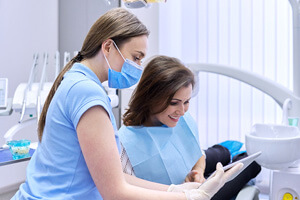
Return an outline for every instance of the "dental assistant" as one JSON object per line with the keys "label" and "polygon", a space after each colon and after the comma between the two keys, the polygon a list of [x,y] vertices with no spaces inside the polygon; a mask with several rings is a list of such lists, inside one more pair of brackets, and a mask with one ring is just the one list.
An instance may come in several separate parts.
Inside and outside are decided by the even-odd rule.
{"label": "dental assistant", "polygon": [[[100,199],[111,200],[149,200],[155,199],[178,200],[194,199],[198,200],[207,199],[207,194],[213,193],[239,168],[237,167],[229,172],[224,173],[220,166],[217,174],[207,185],[197,189],[200,185],[181,185],[174,187],[178,189],[182,188],[179,193],[167,192],[169,186],[147,182],[148,188],[154,188],[162,191],[158,191],[137,187],[143,185],[138,181],[131,183],[123,174],[118,150],[119,142],[116,125],[109,99],[101,83],[107,80],[110,88],[128,88],[139,80],[141,74],[140,61],[146,55],[147,47],[148,30],[133,14],[122,8],[117,8],[109,11],[99,18],[93,25],[87,35],[80,51],[64,68],[55,81],[45,102],[38,126],[39,145],[28,165],[26,179],[12,199],[20,200],[27,199],[33,200],[37,199],[58,200],[79,199],[90,200]],[[190,190],[184,192],[188,186]]]}

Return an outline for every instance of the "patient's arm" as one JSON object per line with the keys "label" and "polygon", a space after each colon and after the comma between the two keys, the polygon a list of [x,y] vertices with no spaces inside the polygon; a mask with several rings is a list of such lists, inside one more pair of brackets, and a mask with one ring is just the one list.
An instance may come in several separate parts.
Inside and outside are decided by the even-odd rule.
{"label": "patient's arm", "polygon": [[205,180],[204,176],[205,166],[205,157],[203,154],[194,166],[191,171],[192,172],[189,172],[185,179],[185,182],[196,182],[203,183]]}

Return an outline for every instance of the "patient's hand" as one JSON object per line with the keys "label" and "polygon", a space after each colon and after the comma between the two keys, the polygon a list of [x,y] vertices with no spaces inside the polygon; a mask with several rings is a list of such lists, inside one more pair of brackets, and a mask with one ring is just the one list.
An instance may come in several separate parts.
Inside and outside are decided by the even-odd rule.
{"label": "patient's hand", "polygon": [[185,179],[185,182],[196,182],[203,183],[206,179],[204,178],[204,174],[200,172],[197,170],[194,170],[190,171],[187,175]]}

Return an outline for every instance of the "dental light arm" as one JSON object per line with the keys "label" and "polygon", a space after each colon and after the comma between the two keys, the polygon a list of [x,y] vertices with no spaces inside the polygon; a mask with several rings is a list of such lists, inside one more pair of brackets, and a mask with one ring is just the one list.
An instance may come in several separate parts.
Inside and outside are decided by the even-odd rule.
{"label": "dental light arm", "polygon": [[295,117],[300,117],[300,97],[295,95],[293,92],[279,84],[260,75],[251,72],[240,70],[240,69],[222,65],[212,64],[206,64],[196,63],[187,65],[195,72],[201,72],[199,71],[209,72],[226,76],[230,77],[248,84],[256,88],[269,95],[283,108],[284,103],[286,99],[290,99],[291,103],[290,108],[289,115]]}
{"label": "dental light arm", "polygon": [[299,58],[300,52],[300,44],[299,46],[300,40],[300,1],[298,0],[289,0],[290,5],[291,5],[293,16],[293,63],[294,67],[293,68],[293,81],[294,79],[293,86],[293,90],[295,95],[299,97],[300,97],[300,56]]}
{"label": "dental light arm", "polygon": [[[249,72],[243,71],[239,69],[226,66],[217,65],[209,64],[190,64],[189,66],[196,72],[203,71],[210,72],[223,75],[239,80],[252,86],[271,96],[283,109],[283,123],[286,124],[288,116],[300,118],[300,55],[300,4],[300,0],[289,0],[292,9],[293,17],[293,92],[279,84],[262,76]],[[298,127],[300,128],[300,123],[298,123]]]}
{"label": "dental light arm", "polygon": [[201,71],[214,73],[223,75],[239,80],[248,84],[264,92],[269,95],[282,107],[284,102],[287,98],[293,99],[295,98],[292,92],[281,85],[275,82],[264,77],[254,73],[241,70],[240,69],[222,65],[210,64],[204,64],[198,63],[200,64],[190,64],[188,65],[192,70],[197,72]]}

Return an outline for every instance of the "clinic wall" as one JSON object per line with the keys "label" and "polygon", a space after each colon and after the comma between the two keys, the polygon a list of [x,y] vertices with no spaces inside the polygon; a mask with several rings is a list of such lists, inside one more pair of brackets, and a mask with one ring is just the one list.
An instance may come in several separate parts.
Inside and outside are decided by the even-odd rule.
{"label": "clinic wall", "polygon": [[[33,53],[39,53],[38,66],[38,70],[35,81],[39,81],[43,60],[43,52],[49,52],[49,62],[47,70],[47,78],[49,82],[55,79],[55,53],[58,49],[61,58],[60,67],[63,68],[63,55],[64,51],[71,52],[71,58],[74,51],[80,50],[85,36],[91,26],[103,13],[112,8],[119,6],[119,1],[115,0],[108,4],[107,1],[91,0],[81,1],[83,0],[66,0],[62,1],[54,0],[49,1],[31,0],[24,1],[18,0],[0,0],[0,57],[2,64],[0,77],[9,78],[9,90],[8,97],[12,98],[17,87],[20,83],[28,81],[29,75],[33,60]],[[7,130],[18,122],[20,115],[19,113],[14,113],[10,116],[0,116],[0,145],[4,143],[3,136]],[[36,126],[32,125],[16,134],[15,139],[27,138],[33,141],[37,141],[36,132]]]}
{"label": "clinic wall", "polygon": [[[8,78],[8,97],[12,98],[17,87],[21,83],[27,83],[33,60],[33,53],[39,52],[38,72],[36,78],[39,78],[40,71],[43,61],[43,53],[49,51],[48,80],[52,79],[54,74],[54,53],[58,48],[58,0],[45,1],[37,0],[0,0],[0,58],[1,62],[0,73],[0,77]],[[0,166],[0,200],[8,200],[14,193],[17,188],[19,183],[25,181],[25,173],[27,162],[24,162],[13,165],[5,166]],[[3,137],[7,130],[17,123],[20,117],[20,113],[14,113],[10,116],[0,116],[0,147],[5,143]],[[32,141],[37,141],[36,125],[32,125],[25,129],[23,129],[17,133],[14,139],[28,138]]]}
{"label": "clinic wall", "polygon": [[59,2],[59,50],[61,53],[61,58],[63,58],[63,52],[70,52],[73,58],[73,51],[80,51],[81,47],[86,36],[90,28],[97,19],[103,14],[110,9],[115,7],[119,7],[119,0],[84,0],[86,1],[80,0],[64,0]]}
{"label": "clinic wall", "polygon": [[[28,0],[24,1],[20,0],[0,0],[0,56],[1,64],[0,77],[8,78],[8,97],[12,98],[15,90],[20,83],[28,81],[29,75],[33,60],[33,54],[37,52],[40,53],[39,58],[39,63],[38,68],[41,69],[44,52],[49,52],[48,80],[54,77],[54,53],[58,48],[58,0],[45,1],[37,0]],[[20,115],[19,113],[14,113],[10,116],[0,116],[0,144],[2,145],[4,142],[3,136],[7,130],[18,122]],[[35,125],[18,132],[15,138],[27,138],[37,142]],[[40,69],[36,77],[39,78]]]}
{"label": "clinic wall", "polygon": [[[62,58],[64,51],[72,52],[76,50],[80,50],[83,40],[90,27],[95,20],[106,11],[111,8],[119,5],[119,0],[111,0],[109,5],[106,1],[92,0],[62,0],[64,1],[52,0],[48,1],[42,0],[0,0],[0,56],[1,64],[0,77],[8,78],[9,82],[9,90],[8,97],[12,98],[17,87],[21,83],[27,83],[33,60],[33,53],[39,53],[38,71],[35,80],[39,81],[41,69],[43,62],[43,52],[49,52],[49,61],[47,73],[47,80],[52,81],[55,77],[55,61],[54,56],[56,51],[59,50]],[[0,172],[0,176],[4,181],[0,181],[0,200],[10,199],[21,182],[25,181],[25,175],[27,162],[23,162],[12,165],[2,166]],[[0,147],[5,143],[3,137],[7,130],[17,123],[20,117],[20,113],[14,113],[10,116],[0,116]],[[15,135],[14,139],[21,139],[25,138],[35,142],[37,141],[36,124],[20,131]]]}
{"label": "clinic wall", "polygon": [[121,4],[122,7],[127,9],[138,17],[138,18],[147,28],[150,32],[150,34],[148,38],[148,49],[147,54],[144,60],[144,61],[153,56],[158,54],[159,52],[159,44],[160,40],[159,35],[159,29],[158,25],[159,21],[159,5],[158,3],[154,3],[150,4],[150,6],[146,8],[132,9],[126,8],[123,2],[123,0]]}

